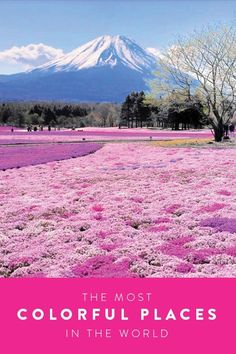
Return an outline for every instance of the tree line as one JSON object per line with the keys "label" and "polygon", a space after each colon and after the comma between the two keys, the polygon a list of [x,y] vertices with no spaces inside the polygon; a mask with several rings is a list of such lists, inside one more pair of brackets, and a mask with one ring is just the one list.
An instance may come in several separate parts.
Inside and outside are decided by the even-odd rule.
{"label": "tree line", "polygon": [[186,97],[178,90],[174,90],[167,96],[161,97],[157,99],[150,96],[145,96],[144,92],[133,92],[127,96],[121,107],[120,126],[125,126],[129,128],[134,128],[146,126],[147,127],[153,127],[170,128],[175,130],[192,128],[197,129],[201,128],[208,123],[207,118],[204,112],[204,106],[197,95]]}
{"label": "tree line", "polygon": [[108,103],[94,103],[68,104],[53,102],[2,102],[0,105],[0,125],[10,125],[23,128],[28,127],[38,127],[42,128],[46,126],[61,128],[82,128],[88,126],[106,127],[117,126],[119,122],[120,109],[120,105]]}
{"label": "tree line", "polygon": [[109,103],[97,103],[93,104],[87,103],[75,104],[71,104],[36,102],[9,102],[0,104],[0,125],[10,125],[18,127],[37,127],[42,129],[47,126],[54,128],[81,128],[90,126],[105,127],[125,127],[129,128],[146,127],[155,127],[177,129],[201,128],[206,122],[203,106],[197,96],[193,96],[189,99],[183,99],[182,93],[176,90],[166,97],[155,99],[151,96],[146,96],[144,92],[133,92],[129,94],[121,105]]}

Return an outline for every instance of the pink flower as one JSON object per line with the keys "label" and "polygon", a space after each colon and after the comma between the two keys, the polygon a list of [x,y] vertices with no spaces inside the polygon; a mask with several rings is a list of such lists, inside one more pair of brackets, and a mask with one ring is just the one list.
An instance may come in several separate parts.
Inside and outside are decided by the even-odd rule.
{"label": "pink flower", "polygon": [[142,203],[144,199],[142,197],[136,196],[135,197],[131,197],[131,200],[137,203]]}
{"label": "pink flower", "polygon": [[148,229],[148,231],[153,232],[159,232],[168,231],[169,229],[170,228],[164,225],[159,225],[161,226],[153,226]]}
{"label": "pink flower", "polygon": [[184,273],[183,274],[187,273],[194,272],[194,268],[192,264],[186,263],[181,263],[179,264],[178,264],[175,270],[180,273]]}
{"label": "pink flower", "polygon": [[176,203],[177,204],[172,204],[164,208],[164,210],[168,213],[172,214],[176,212],[181,206],[180,204]]}
{"label": "pink flower", "polygon": [[96,256],[91,258],[83,264],[73,267],[72,270],[75,277],[84,278],[84,277],[95,278],[127,278],[136,277],[136,275],[130,272],[129,268],[130,266],[130,259],[124,259],[118,262],[117,263],[112,255],[102,255]]}
{"label": "pink flower", "polygon": [[167,217],[160,217],[156,219],[155,218],[154,223],[158,224],[161,223],[167,223],[171,222],[171,219]]}
{"label": "pink flower", "polygon": [[98,212],[102,212],[104,209],[102,205],[100,204],[97,204],[93,205],[91,209],[92,209],[92,211]]}
{"label": "pink flower", "polygon": [[220,190],[217,192],[219,195],[230,196],[232,193],[226,190],[222,190],[224,189]]}
{"label": "pink flower", "polygon": [[223,203],[212,203],[214,204],[210,204],[199,209],[200,212],[213,212],[218,211],[222,209],[227,205]]}
{"label": "pink flower", "polygon": [[103,213],[97,212],[99,213],[94,214],[93,217],[95,220],[100,221],[104,220],[104,218],[102,214]]}

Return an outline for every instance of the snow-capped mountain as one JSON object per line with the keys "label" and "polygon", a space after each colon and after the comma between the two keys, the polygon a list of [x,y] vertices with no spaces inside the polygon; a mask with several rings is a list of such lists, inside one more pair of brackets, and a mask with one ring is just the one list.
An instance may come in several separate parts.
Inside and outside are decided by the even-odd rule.
{"label": "snow-capped mountain", "polygon": [[162,57],[162,54],[160,50],[156,48],[150,47],[146,49],[148,53],[155,57],[159,59],[160,58]]}
{"label": "snow-capped mountain", "polygon": [[140,46],[134,41],[124,36],[112,36],[106,35],[97,38],[83,45],[69,53],[52,60],[26,73],[14,75],[9,75],[9,80],[5,78],[0,80],[0,99],[4,99],[9,98],[14,99],[62,100],[85,101],[122,101],[128,93],[132,91],[148,89],[147,80],[151,78],[157,65],[157,57]]}
{"label": "snow-capped mountain", "polygon": [[85,44],[69,53],[38,68],[35,70],[56,72],[65,71],[76,71],[93,67],[108,66],[113,67],[118,65],[122,65],[134,70],[141,72],[146,72],[151,70],[155,67],[156,63],[155,57],[142,48],[134,41],[124,36],[119,35],[115,36],[106,35],[97,38]]}

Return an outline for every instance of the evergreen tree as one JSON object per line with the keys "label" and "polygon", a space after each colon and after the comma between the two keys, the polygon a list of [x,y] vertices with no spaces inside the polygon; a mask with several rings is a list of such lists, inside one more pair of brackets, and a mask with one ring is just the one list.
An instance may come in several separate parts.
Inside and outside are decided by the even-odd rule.
{"label": "evergreen tree", "polygon": [[150,120],[151,112],[151,110],[150,105],[146,103],[145,99],[145,95],[143,91],[139,92],[133,92],[129,95],[126,98],[121,108],[121,113],[120,118],[122,123],[126,124],[128,128],[132,128],[136,127],[143,127],[144,122],[147,126]]}

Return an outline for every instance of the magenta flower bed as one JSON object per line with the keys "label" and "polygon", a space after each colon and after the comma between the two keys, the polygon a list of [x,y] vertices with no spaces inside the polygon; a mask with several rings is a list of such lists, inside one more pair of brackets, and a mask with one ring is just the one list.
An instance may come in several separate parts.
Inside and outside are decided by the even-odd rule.
{"label": "magenta flower bed", "polygon": [[107,128],[87,128],[74,131],[64,130],[57,131],[53,130],[49,132],[47,130],[34,132],[30,132],[17,130],[12,133],[6,129],[2,131],[0,129],[0,144],[8,144],[31,143],[56,142],[75,141],[81,141],[84,139],[90,141],[94,141],[103,140],[107,141],[112,140],[150,140],[150,136],[154,140],[169,140],[179,138],[187,139],[188,138],[211,138],[212,134],[209,130],[195,131],[180,131],[178,132],[174,131],[141,129],[129,129]]}
{"label": "magenta flower bed", "polygon": [[9,133],[10,132],[13,127],[14,131],[18,131],[21,129],[17,127],[7,126],[0,126],[0,133],[5,132]]}
{"label": "magenta flower bed", "polygon": [[62,277],[95,278],[112,277],[236,277],[236,190],[234,186],[236,171],[236,149],[227,149],[161,148],[151,144],[136,143],[108,143],[94,154],[87,155],[80,159],[71,159],[18,169],[0,171],[0,277]]}
{"label": "magenta flower bed", "polygon": [[87,155],[96,151],[102,146],[96,143],[78,143],[76,144],[49,144],[39,145],[17,146],[0,146],[0,170],[4,170],[12,168],[17,168],[25,166],[43,164],[51,161],[55,161],[78,157]]}

